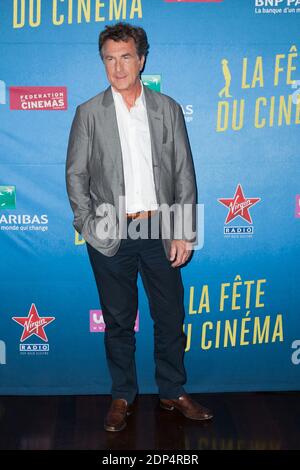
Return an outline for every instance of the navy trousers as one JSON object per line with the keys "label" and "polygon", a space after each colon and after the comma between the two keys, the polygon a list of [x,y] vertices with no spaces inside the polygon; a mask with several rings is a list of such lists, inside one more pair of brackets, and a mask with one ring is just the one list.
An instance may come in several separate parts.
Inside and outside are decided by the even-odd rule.
{"label": "navy trousers", "polygon": [[[96,281],[106,329],[104,336],[106,355],[108,366],[112,380],[111,394],[113,399],[124,398],[131,404],[138,392],[138,385],[135,360],[136,341],[134,328],[138,305],[137,277],[139,271],[148,298],[151,316],[154,324],[154,344],[155,378],[158,388],[160,398],[177,398],[186,392],[183,387],[187,380],[184,365],[184,355],[186,344],[186,336],[182,329],[185,315],[183,296],[184,292],[181,276],[180,267],[172,267],[164,252],[161,237],[157,238],[139,239],[126,238],[122,239],[118,252],[113,256],[109,257],[104,255],[86,242],[89,257]],[[148,224],[150,231],[149,219],[136,220],[132,223]]]}

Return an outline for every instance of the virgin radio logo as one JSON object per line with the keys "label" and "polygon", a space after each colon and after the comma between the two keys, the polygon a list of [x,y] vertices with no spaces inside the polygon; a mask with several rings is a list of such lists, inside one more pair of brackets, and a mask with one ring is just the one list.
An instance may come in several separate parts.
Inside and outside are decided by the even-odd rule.
{"label": "virgin radio logo", "polygon": [[51,110],[67,110],[67,87],[48,87],[42,86],[32,87],[12,86],[9,88],[10,92],[10,110],[16,110],[31,111],[36,110],[40,111]]}
{"label": "virgin radio logo", "polygon": [[[45,330],[46,327],[56,319],[52,316],[40,316],[34,303],[32,303],[29,311],[27,316],[23,317],[13,317],[11,318],[23,328],[20,340],[21,342],[19,349],[21,353],[26,354],[48,354],[49,348],[48,339]],[[29,339],[34,340],[34,337],[39,339],[43,341],[43,343],[23,343]]]}
{"label": "virgin radio logo", "polygon": [[[257,197],[245,197],[241,184],[238,184],[233,197],[229,198],[219,198],[218,201],[219,202],[228,209],[228,210],[225,222],[224,233],[225,236],[230,236],[237,237],[243,235],[250,236],[254,233],[252,219],[250,212],[250,208],[259,202],[261,199]],[[245,225],[230,225],[229,227],[230,222],[235,221],[235,219],[240,220],[246,221],[248,223]]]}

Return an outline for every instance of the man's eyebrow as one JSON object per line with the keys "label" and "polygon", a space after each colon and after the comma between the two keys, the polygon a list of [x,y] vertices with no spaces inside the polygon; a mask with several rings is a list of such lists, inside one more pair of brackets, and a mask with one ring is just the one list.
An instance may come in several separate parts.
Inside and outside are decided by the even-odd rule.
{"label": "man's eyebrow", "polygon": [[[104,54],[104,57],[107,58],[114,58],[115,56],[108,54]],[[129,52],[126,53],[122,54],[121,57],[124,57],[129,55],[130,56],[134,55]]]}

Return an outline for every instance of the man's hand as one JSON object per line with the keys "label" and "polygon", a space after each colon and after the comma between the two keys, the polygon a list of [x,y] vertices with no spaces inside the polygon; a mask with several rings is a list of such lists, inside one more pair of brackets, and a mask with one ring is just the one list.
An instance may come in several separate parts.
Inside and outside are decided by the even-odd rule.
{"label": "man's hand", "polygon": [[191,254],[192,248],[192,243],[184,240],[172,240],[171,244],[170,255],[170,261],[175,261],[170,265],[173,267],[177,267],[183,264],[187,261]]}

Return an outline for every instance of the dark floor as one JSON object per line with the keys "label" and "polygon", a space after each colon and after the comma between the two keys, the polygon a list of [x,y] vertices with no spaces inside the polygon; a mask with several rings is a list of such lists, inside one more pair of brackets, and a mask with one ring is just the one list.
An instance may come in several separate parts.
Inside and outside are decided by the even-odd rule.
{"label": "dark floor", "polygon": [[209,424],[188,420],[176,411],[169,412],[159,408],[157,395],[140,395],[137,400],[134,414],[129,417],[126,429],[118,433],[106,432],[103,428],[103,421],[111,400],[109,395],[94,396],[10,397],[0,397],[0,449],[29,449],[33,450],[56,449],[131,450],[199,450],[208,449],[229,450],[233,449],[250,450],[291,450],[300,449],[300,392],[280,392],[275,393],[241,393],[193,394],[192,397],[213,410],[215,417]]}

